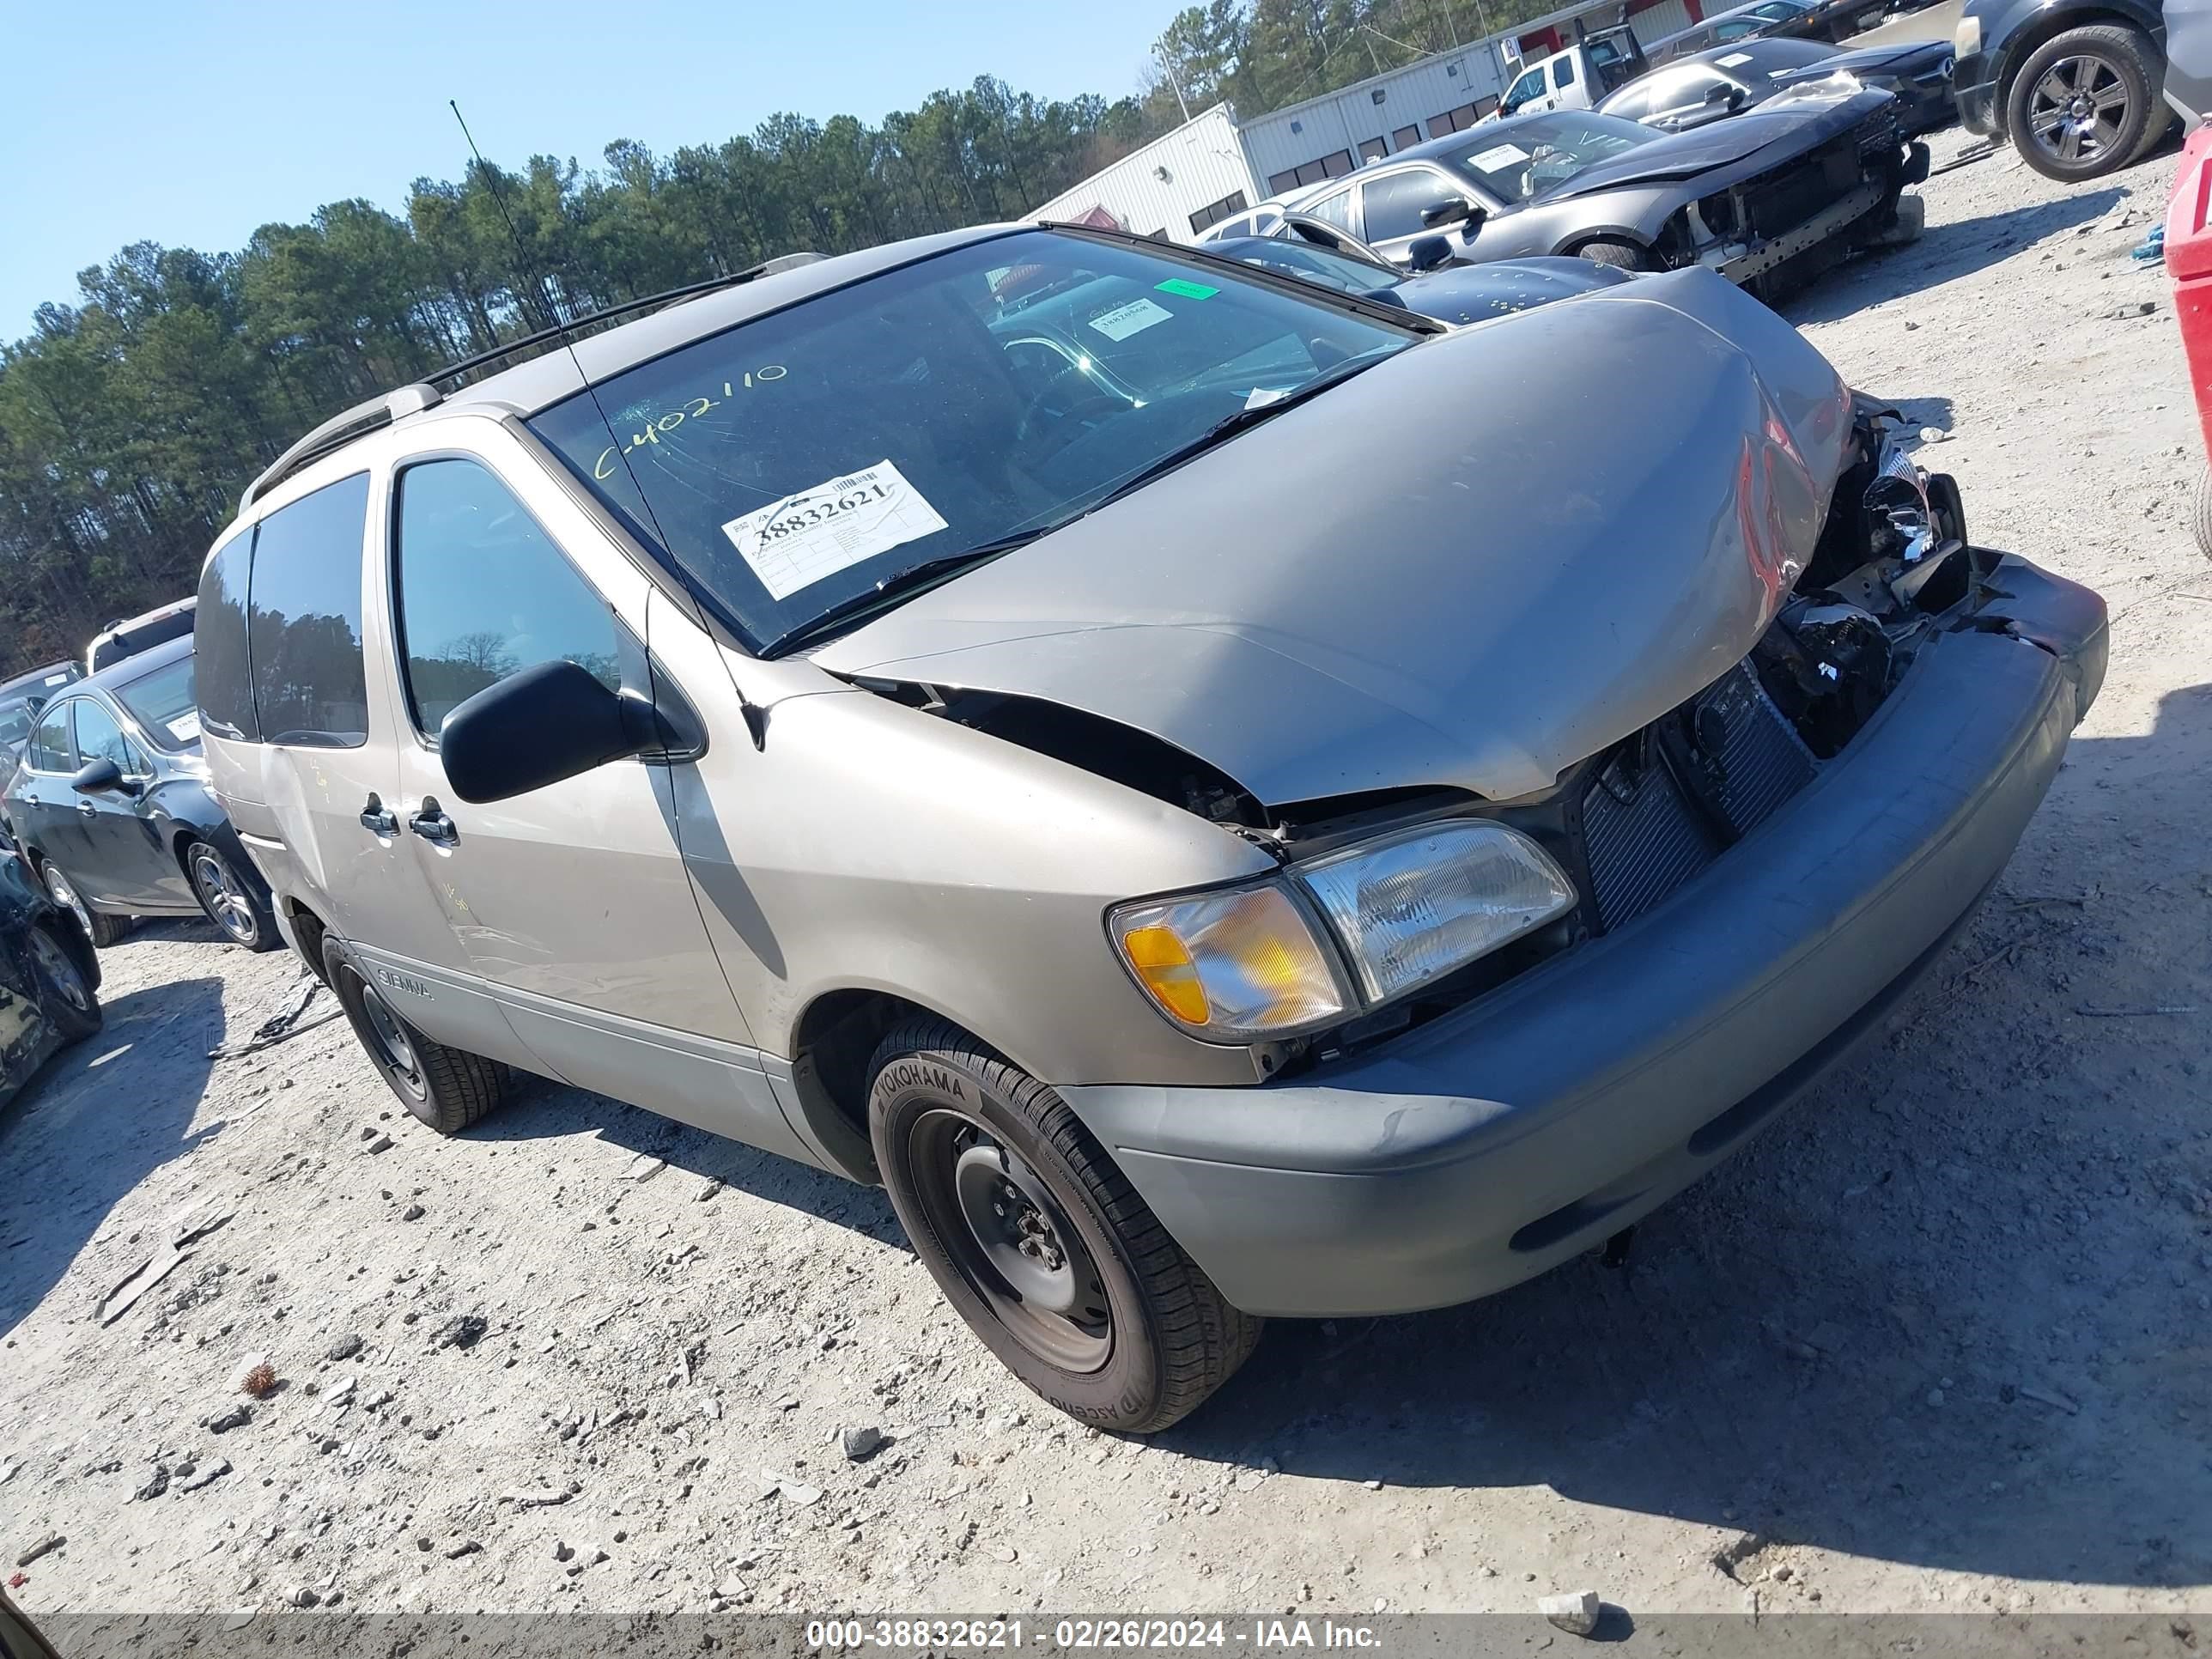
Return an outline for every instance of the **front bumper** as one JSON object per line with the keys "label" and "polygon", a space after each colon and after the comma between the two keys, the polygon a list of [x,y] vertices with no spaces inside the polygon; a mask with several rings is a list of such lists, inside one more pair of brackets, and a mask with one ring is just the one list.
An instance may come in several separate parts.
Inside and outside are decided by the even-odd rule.
{"label": "front bumper", "polygon": [[1737,1148],[1906,993],[1995,882],[2057,769],[2070,731],[2101,684],[2106,647],[2104,605],[2089,591],[2008,556],[1997,568],[1983,630],[1928,640],[1905,678],[1844,754],[1746,840],[1651,913],[1388,1045],[1279,1085],[1244,1090],[1096,1085],[1060,1090],[1169,1230],[1233,1304],[1255,1314],[1321,1316],[1410,1311],[1475,1299],[1535,1275],[1640,1218]]}

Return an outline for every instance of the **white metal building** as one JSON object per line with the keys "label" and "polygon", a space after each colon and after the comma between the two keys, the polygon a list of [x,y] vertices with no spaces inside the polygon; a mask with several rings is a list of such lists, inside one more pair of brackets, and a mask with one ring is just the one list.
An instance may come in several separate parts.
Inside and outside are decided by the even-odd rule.
{"label": "white metal building", "polygon": [[1036,209],[1031,217],[1066,222],[1102,214],[1123,228],[1188,242],[1213,223],[1258,202],[1348,173],[1366,162],[1468,126],[1493,107],[1522,59],[1541,57],[1566,44],[1577,18],[1592,29],[1627,20],[1646,45],[1703,20],[1703,0],[1603,0],[1571,6],[1461,48],[1427,58],[1240,124],[1227,104],[1218,104]]}

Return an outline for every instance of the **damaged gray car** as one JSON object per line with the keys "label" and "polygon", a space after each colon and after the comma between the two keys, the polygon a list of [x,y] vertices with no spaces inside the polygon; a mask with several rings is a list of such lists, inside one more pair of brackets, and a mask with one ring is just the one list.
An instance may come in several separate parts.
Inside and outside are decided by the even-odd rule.
{"label": "damaged gray car", "polygon": [[198,610],[199,712],[216,788],[276,895],[281,927],[338,994],[369,1062],[425,1125],[461,1132],[538,1073],[886,1188],[916,1253],[975,1333],[1040,1395],[1092,1425],[1158,1431],[1200,1405],[1251,1353],[1263,1316],[1382,1316],[1483,1297],[1604,1243],[1743,1145],[1936,961],[2003,868],[2104,673],[2106,612],[2094,593],[1969,538],[1955,488],[1920,472],[1872,408],[1785,322],[1708,270],[1653,276],[1462,329],[1238,263],[1109,233],[1002,226],[735,279],[499,372],[477,362],[339,416],[278,459],[209,558]]}

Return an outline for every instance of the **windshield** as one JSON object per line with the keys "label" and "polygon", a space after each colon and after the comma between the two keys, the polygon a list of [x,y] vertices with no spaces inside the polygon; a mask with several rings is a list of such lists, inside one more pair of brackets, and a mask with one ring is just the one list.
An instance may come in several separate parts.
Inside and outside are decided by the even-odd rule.
{"label": "windshield", "polygon": [[1474,139],[1443,157],[1448,165],[1476,181],[1498,202],[1513,205],[1558,186],[1588,168],[1644,143],[1658,142],[1662,136],[1634,122],[1586,111],[1551,112],[1519,118],[1510,127]]}
{"label": "windshield", "polygon": [[150,742],[170,753],[198,750],[200,731],[194,692],[194,656],[189,654],[143,676],[112,688],[114,696],[136,720]]}
{"label": "windshield", "polygon": [[1267,283],[1136,248],[1042,230],[989,240],[807,300],[642,365],[540,413],[528,423],[603,498],[659,540],[756,647],[784,638],[901,571],[1067,521],[1264,394],[1291,393],[1356,357],[1380,361],[1420,337]]}
{"label": "windshield", "polygon": [[1279,270],[1340,292],[1366,295],[1395,286],[1401,274],[1313,245],[1285,240],[1269,240],[1260,244],[1243,243],[1224,252],[1243,263]]}

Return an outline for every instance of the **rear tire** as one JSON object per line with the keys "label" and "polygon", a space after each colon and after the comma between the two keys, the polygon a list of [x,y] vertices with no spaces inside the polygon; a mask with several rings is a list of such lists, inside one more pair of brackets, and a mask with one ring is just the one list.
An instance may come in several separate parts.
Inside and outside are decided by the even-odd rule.
{"label": "rear tire", "polygon": [[2136,161],[2165,130],[2166,108],[2160,95],[2162,71],[2157,50],[2141,31],[2124,25],[2098,24],[2066,30],[2034,50],[2014,72],[2004,92],[2004,129],[2027,165],[2045,177],[2070,183],[2104,176]]}
{"label": "rear tire", "polygon": [[512,1075],[507,1067],[483,1056],[443,1045],[421,1034],[386,1004],[374,986],[363,978],[337,939],[326,935],[322,945],[324,975],[344,1011],[362,1047],[387,1085],[412,1115],[441,1134],[459,1134],[506,1101],[512,1091]]}
{"label": "rear tire", "polygon": [[204,911],[226,938],[252,952],[265,951],[282,945],[267,888],[256,874],[240,872],[234,861],[213,843],[195,840],[186,845],[182,856],[184,869]]}
{"label": "rear tire", "polygon": [[75,915],[94,946],[103,948],[118,943],[129,933],[130,921],[93,910],[79,895],[67,876],[49,860],[40,860],[38,872],[50,897]]}
{"label": "rear tire", "polygon": [[1631,243],[1601,240],[1586,243],[1577,250],[1577,256],[1596,264],[1636,272],[1654,270],[1658,268],[1648,251]]}
{"label": "rear tire", "polygon": [[961,1316],[1018,1379],[1063,1413],[1104,1430],[1145,1434],[1169,1427],[1207,1400],[1250,1355],[1263,1322],[1231,1307],[1164,1229],[1075,1114],[1051,1091],[942,1020],[919,1018],[893,1028],[877,1049],[871,1067],[869,1125],[872,1146],[896,1213],[921,1261]]}
{"label": "rear tire", "polygon": [[33,965],[40,982],[40,1004],[48,1019],[64,1043],[76,1043],[99,1032],[104,1022],[104,1013],[92,984],[62,933],[66,922],[42,923],[33,927],[28,942]]}

